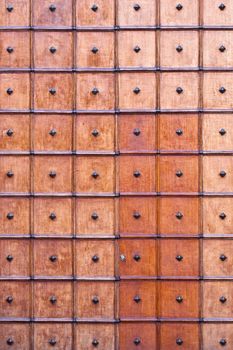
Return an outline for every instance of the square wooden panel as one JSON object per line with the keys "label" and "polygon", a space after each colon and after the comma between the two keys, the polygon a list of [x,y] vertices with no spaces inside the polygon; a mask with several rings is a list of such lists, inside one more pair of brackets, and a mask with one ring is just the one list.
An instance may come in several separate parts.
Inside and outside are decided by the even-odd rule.
{"label": "square wooden panel", "polygon": [[0,26],[4,26],[13,27],[18,26],[20,27],[25,26],[29,26],[30,14],[30,1],[28,0],[18,0],[13,2],[9,2],[4,0],[0,0]]}
{"label": "square wooden panel", "polygon": [[101,347],[101,350],[115,350],[115,324],[111,324],[99,323],[91,324],[80,323],[75,326],[75,339],[77,344],[80,350],[91,350],[95,347]]}
{"label": "square wooden panel", "polygon": [[115,254],[114,241],[106,240],[107,241],[91,240],[77,240],[75,246],[75,272],[78,277],[82,277],[86,278],[95,277],[95,278],[102,277],[114,277],[114,260]]}
{"label": "square wooden panel", "polygon": [[46,239],[47,240],[35,240],[33,250],[34,248],[34,276],[55,276],[72,277],[72,241],[68,240],[58,240],[57,239],[55,243],[54,240],[50,240]]}
{"label": "square wooden panel", "polygon": [[129,115],[121,114],[118,118],[118,146],[121,152],[128,152],[135,151],[139,152],[144,151],[153,151],[156,149],[157,129],[157,124],[155,115],[151,114],[147,115]]}
{"label": "square wooden panel", "polygon": [[198,197],[185,198],[179,197],[172,198],[166,197],[162,197],[159,202],[159,233],[163,235],[198,235],[199,231],[199,201]]}
{"label": "square wooden panel", "polygon": [[233,192],[233,156],[203,156],[203,192]]}
{"label": "square wooden panel", "polygon": [[76,201],[76,233],[79,235],[108,235],[112,236],[115,232],[115,202],[113,198],[78,198]]}
{"label": "square wooden panel", "polygon": [[76,102],[77,106],[77,109],[84,110],[113,110],[115,106],[115,78],[114,74],[110,73],[77,73],[77,84],[76,88],[77,98]]}
{"label": "square wooden panel", "polygon": [[157,276],[157,244],[154,240],[142,239],[120,239],[118,245],[118,260],[119,262],[118,267],[120,276]]}
{"label": "square wooden panel", "polygon": [[34,300],[33,298],[34,306],[34,314],[35,318],[71,318],[73,314],[72,309],[73,302],[72,293],[72,283],[70,282],[53,281],[41,282],[36,281],[33,286],[34,290]]}
{"label": "square wooden panel", "polygon": [[157,233],[157,199],[154,197],[134,197],[121,197],[119,204],[119,229],[121,236],[130,235],[149,235]]}
{"label": "square wooden panel", "polygon": [[137,109],[141,110],[154,109],[156,108],[156,74],[151,72],[147,73],[124,73],[119,73],[118,80],[119,106],[119,108],[124,110]]}
{"label": "square wooden panel", "polygon": [[129,30],[131,31],[120,31],[116,34],[118,34],[118,63],[119,67],[156,67],[156,37],[154,31],[135,31]]}
{"label": "square wooden panel", "polygon": [[119,186],[120,192],[156,192],[156,160],[154,156],[133,156],[121,155],[119,159]]}
{"label": "square wooden panel", "polygon": [[233,120],[232,115],[228,114],[204,114],[202,117],[202,131],[203,149],[206,151],[232,151],[233,147]]}
{"label": "square wooden panel", "polygon": [[226,319],[232,317],[233,299],[233,284],[229,281],[205,281],[203,285],[203,317],[209,319]]}
{"label": "square wooden panel", "polygon": [[0,249],[1,253],[0,258],[0,276],[3,277],[12,276],[10,277],[17,276],[21,276],[28,277],[30,274],[30,262],[29,258],[30,242],[29,240],[25,240],[1,239],[0,242]]}
{"label": "square wooden panel", "polygon": [[111,193],[115,192],[115,161],[114,157],[94,156],[85,157],[81,156],[77,156],[75,160],[75,188],[76,192],[81,193]]}
{"label": "square wooden panel", "polygon": [[40,193],[46,192],[49,193],[59,192],[60,193],[68,193],[72,191],[72,158],[69,156],[36,156],[33,163],[34,173],[34,191]]}
{"label": "square wooden panel", "polygon": [[138,318],[148,319],[157,317],[156,305],[157,295],[157,286],[155,281],[121,281],[119,288],[119,315],[121,319]]}
{"label": "square wooden panel", "polygon": [[10,193],[14,192],[19,193],[28,193],[30,190],[30,158],[27,156],[0,156],[0,192],[6,193]]}
{"label": "square wooden panel", "polygon": [[115,11],[114,0],[99,0],[98,3],[93,2],[93,0],[79,0],[79,1],[76,7],[76,22],[77,26],[86,27],[110,27],[114,26],[115,20]]}
{"label": "square wooden panel", "polygon": [[34,198],[34,233],[37,235],[54,235],[59,236],[72,234],[72,202],[71,198]]}
{"label": "square wooden panel", "polygon": [[199,283],[196,281],[162,281],[160,283],[159,294],[159,309],[160,307],[159,316],[162,318],[199,318]]}
{"label": "square wooden panel", "polygon": [[180,3],[175,0],[162,0],[160,4],[160,22],[162,26],[194,26],[199,24],[199,0],[188,1],[190,0],[184,0]]}
{"label": "square wooden panel", "polygon": [[49,323],[42,324],[36,323],[34,326],[34,349],[37,350],[43,349],[44,350],[50,350],[52,346],[53,348],[58,349],[72,350],[72,325],[63,323],[60,324],[56,323],[51,324]]}
{"label": "square wooden panel", "polygon": [[156,1],[142,0],[138,3],[132,0],[119,0],[118,3],[118,9],[117,24],[121,26],[156,26]]}
{"label": "square wooden panel", "polygon": [[18,115],[2,114],[0,120],[0,132],[2,136],[0,139],[0,150],[9,152],[14,151],[28,151],[30,147],[29,135],[30,129],[30,115]]}
{"label": "square wooden panel", "polygon": [[178,152],[181,151],[198,151],[199,144],[198,146],[199,138],[198,115],[194,114],[191,115],[187,114],[160,114],[159,119],[159,149],[162,151]]}
{"label": "square wooden panel", "polygon": [[83,68],[109,68],[114,67],[114,54],[115,38],[113,32],[78,32],[77,35],[76,51],[77,59],[76,66]]}
{"label": "square wooden panel", "polygon": [[112,115],[100,115],[78,115],[75,120],[76,130],[75,128],[76,134],[76,151],[88,151],[95,152],[99,151],[108,152],[113,152],[115,143],[115,117]]}
{"label": "square wooden panel", "polygon": [[123,322],[125,323],[120,323],[119,328],[119,349],[122,350],[126,349],[141,350],[151,349],[156,350],[157,348],[156,342],[157,338],[156,329],[156,325],[153,323],[143,323],[141,322],[137,323],[133,323]]}
{"label": "square wooden panel", "polygon": [[[203,19],[204,25],[217,26],[229,26],[232,24],[233,18],[233,4],[231,0],[224,0],[223,2],[216,0],[204,0],[203,5]],[[225,6],[220,6],[222,4]]]}
{"label": "square wooden panel", "polygon": [[198,67],[198,63],[199,57],[198,53],[199,47],[199,35],[198,31],[172,31],[161,31],[159,41],[160,39],[160,50],[159,48],[160,56],[160,67],[180,67],[182,68],[187,67]]}
{"label": "square wooden panel", "polygon": [[160,333],[161,345],[160,350],[166,350],[182,348],[190,350],[199,350],[200,336],[199,326],[198,323],[163,323],[160,327]]}
{"label": "square wooden panel", "polygon": [[101,319],[102,321],[106,319],[114,319],[114,282],[99,282],[95,281],[93,282],[87,281],[89,282],[84,282],[76,282],[75,287],[75,316],[79,319]]}
{"label": "square wooden panel", "polygon": [[23,281],[0,281],[0,317],[2,318],[6,317],[7,318],[29,318],[30,316],[31,305],[30,294],[30,283]]}
{"label": "square wooden panel", "polygon": [[40,110],[71,110],[73,101],[73,89],[72,74],[66,73],[52,73],[48,74],[40,73],[35,73],[34,90],[34,101],[35,109]]}
{"label": "square wooden panel", "polygon": [[212,198],[203,198],[203,231],[204,235],[214,235],[219,234],[217,235],[232,234],[233,232],[233,216],[232,214],[233,202],[232,198],[228,197]]}
{"label": "square wooden panel", "polygon": [[232,324],[230,323],[225,323],[219,324],[209,323],[207,324],[203,324],[202,326],[203,342],[203,350],[210,350],[214,349],[218,350],[225,349],[230,350],[232,346],[233,342],[233,333]]}
{"label": "square wooden panel", "polygon": [[30,68],[30,33],[25,31],[0,31],[0,68]]}
{"label": "square wooden panel", "polygon": [[30,101],[29,97],[30,93],[30,87],[29,74],[25,73],[0,73],[0,108],[3,110],[28,110],[30,107]]}
{"label": "square wooden panel", "polygon": [[30,202],[28,198],[1,198],[0,205],[0,235],[7,235],[11,234],[18,235],[28,235],[30,232]]}
{"label": "square wooden panel", "polygon": [[160,156],[158,160],[159,172],[159,191],[171,193],[172,192],[186,192],[184,193],[198,192],[199,188],[199,158],[196,156]]}
{"label": "square wooden panel", "polygon": [[174,277],[178,276],[187,277],[199,277],[199,243],[198,239],[194,240],[176,239],[164,239],[160,241],[159,247],[160,255],[160,270],[158,274],[164,277]]}
{"label": "square wooden panel", "polygon": [[233,39],[233,33],[230,31],[224,30],[226,31],[203,31],[203,67],[233,67],[233,43],[232,45]]}
{"label": "square wooden panel", "polygon": [[203,78],[203,107],[207,109],[233,109],[233,89],[232,85],[233,73],[229,72],[222,73],[218,72],[205,72]]}
{"label": "square wooden panel", "polygon": [[73,37],[71,32],[47,32],[44,31],[40,32],[34,32],[34,66],[37,68],[72,68],[73,63],[72,60],[73,49],[72,46],[72,41]]}
{"label": "square wooden panel", "polygon": [[30,325],[25,323],[19,324],[6,323],[2,323],[1,325],[0,332],[0,345],[1,349],[8,349],[10,346],[12,349],[29,350],[30,348]]}
{"label": "square wooden panel", "polygon": [[46,26],[50,27],[63,26],[72,26],[72,0],[46,0],[42,2],[39,0],[33,0],[33,24],[36,26]]}
{"label": "square wooden panel", "polygon": [[211,240],[203,240],[203,267],[204,275],[207,276],[229,277],[233,275],[233,258],[232,254],[233,248],[233,240],[214,239],[216,240],[209,239]]}
{"label": "square wooden panel", "polygon": [[198,108],[199,104],[199,78],[198,73],[192,72],[186,73],[188,72],[171,72],[163,72],[160,77],[160,105],[161,109],[170,110],[168,109],[183,110],[187,110],[189,109],[194,110]]}
{"label": "square wooden panel", "polygon": [[33,147],[35,151],[43,152],[46,151],[72,151],[72,116],[68,115],[57,115],[35,114],[33,120]]}

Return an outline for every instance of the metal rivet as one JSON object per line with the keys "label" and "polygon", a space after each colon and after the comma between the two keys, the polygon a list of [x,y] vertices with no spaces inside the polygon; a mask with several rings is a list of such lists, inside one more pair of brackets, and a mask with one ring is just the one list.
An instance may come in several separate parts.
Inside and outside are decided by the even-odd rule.
{"label": "metal rivet", "polygon": [[140,344],[141,343],[141,339],[138,337],[136,337],[133,341],[136,346]]}
{"label": "metal rivet", "polygon": [[52,54],[53,54],[58,50],[54,47],[50,47],[50,49],[49,49]]}
{"label": "metal rivet", "polygon": [[13,129],[8,129],[6,133],[8,135],[6,136],[10,136],[9,137],[13,135],[14,131],[13,133]]}
{"label": "metal rivet", "polygon": [[140,9],[141,8],[139,4],[135,4],[133,7],[135,11],[139,11]]}
{"label": "metal rivet", "polygon": [[136,53],[140,52],[141,48],[139,46],[135,46],[134,49],[134,50]]}
{"label": "metal rivet", "polygon": [[179,11],[183,9],[183,8],[182,4],[178,3],[180,4],[177,4],[176,9]]}
{"label": "metal rivet", "polygon": [[15,50],[11,47],[7,47],[7,49],[6,49],[9,54],[10,54]]}
{"label": "metal rivet", "polygon": [[13,90],[12,88],[8,88],[6,92],[7,92],[8,95],[12,95],[14,91]]}
{"label": "metal rivet", "polygon": [[138,295],[136,295],[133,300],[137,303],[139,303],[141,300],[140,296]]}
{"label": "metal rivet", "polygon": [[53,255],[49,257],[49,260],[52,262],[56,262],[57,260],[57,256],[55,255]]}
{"label": "metal rivet", "polygon": [[51,129],[49,132],[50,135],[54,137],[57,133],[56,129]]}
{"label": "metal rivet", "polygon": [[139,90],[141,89],[137,87],[136,88],[135,87],[133,91],[135,94],[139,94],[141,90]]}
{"label": "metal rivet", "polygon": [[181,345],[183,344],[183,340],[181,338],[177,338],[176,340],[176,344],[180,346]]}
{"label": "metal rivet", "polygon": [[12,220],[14,218],[14,214],[11,212],[10,211],[7,215],[7,219],[10,220]]}
{"label": "metal rivet", "polygon": [[180,170],[179,169],[176,173],[176,176],[180,178],[181,177],[183,176],[183,172]]}
{"label": "metal rivet", "polygon": [[49,92],[51,95],[55,95],[56,93],[56,89],[55,88],[51,88],[50,87]]}
{"label": "metal rivet", "polygon": [[224,296],[221,296],[219,299],[219,300],[221,303],[225,303],[227,300],[228,299]]}
{"label": "metal rivet", "polygon": [[52,212],[49,217],[51,220],[55,220],[56,218],[56,214],[53,212]]}
{"label": "metal rivet", "polygon": [[180,220],[183,218],[183,214],[181,212],[177,212],[176,214],[176,218]]}
{"label": "metal rivet", "polygon": [[96,305],[97,304],[99,303],[99,298],[96,296],[95,295],[92,299],[92,303]]}
{"label": "metal rivet", "polygon": [[7,261],[10,262],[14,259],[12,255],[8,255],[6,258]]}
{"label": "metal rivet", "polygon": [[176,132],[177,135],[179,136],[183,135],[183,130],[181,129],[177,129]]}
{"label": "metal rivet", "polygon": [[97,95],[99,92],[98,88],[93,88],[92,93],[93,95]]}
{"label": "metal rivet", "polygon": [[93,220],[97,220],[99,217],[97,213],[95,212],[93,213],[92,213],[91,217]]}
{"label": "metal rivet", "polygon": [[221,254],[219,258],[221,261],[224,261],[228,258],[223,254]]}
{"label": "metal rivet", "polygon": [[176,301],[179,303],[182,303],[183,301],[183,297],[179,295],[179,296],[176,297]]}
{"label": "metal rivet", "polygon": [[93,339],[92,344],[95,348],[96,347],[99,345],[99,341],[97,339]]}
{"label": "metal rivet", "polygon": [[99,51],[97,47],[93,47],[91,51],[92,51],[93,54],[95,54]]}
{"label": "metal rivet", "polygon": [[223,136],[226,134],[226,130],[223,128],[222,127],[219,131],[220,135]]}
{"label": "metal rivet", "polygon": [[8,296],[6,299],[6,302],[10,304],[13,302],[13,297],[12,296]]}
{"label": "metal rivet", "polygon": [[221,171],[220,171],[219,175],[221,176],[219,177],[224,177],[228,174],[223,170]]}
{"label": "metal rivet", "polygon": [[183,89],[181,87],[177,87],[176,92],[179,94],[183,93]]}
{"label": "metal rivet", "polygon": [[138,212],[134,212],[133,215],[133,216],[135,219],[139,219],[141,216],[142,215]]}
{"label": "metal rivet", "polygon": [[55,338],[51,338],[48,342],[51,346],[55,346],[57,342]]}
{"label": "metal rivet", "polygon": [[141,132],[139,128],[135,128],[133,131],[133,133],[135,136],[139,136]]}
{"label": "metal rivet", "polygon": [[220,339],[219,343],[221,346],[225,346],[227,343],[226,339],[222,338],[223,339]]}
{"label": "metal rivet", "polygon": [[226,218],[226,214],[224,213],[220,213],[219,218],[220,216],[220,219],[224,220]]}
{"label": "metal rivet", "polygon": [[96,129],[95,128],[92,132],[92,135],[95,137],[99,136],[99,131]]}
{"label": "metal rivet", "polygon": [[179,44],[176,48],[176,51],[179,53],[183,51],[183,47],[180,45]]}
{"label": "metal rivet", "polygon": [[226,90],[224,87],[220,87],[219,90],[220,93],[223,94],[227,91]]}
{"label": "metal rivet", "polygon": [[91,176],[95,179],[97,179],[99,176],[99,174],[95,171],[94,171]]}
{"label": "metal rivet", "polygon": [[183,260],[183,256],[181,255],[177,255],[176,258],[176,260],[180,262],[181,261]]}
{"label": "metal rivet", "polygon": [[49,175],[51,178],[55,178],[57,174],[56,175],[56,171],[50,171]]}
{"label": "metal rivet", "polygon": [[6,175],[7,175],[7,177],[11,178],[12,176],[13,178],[14,174],[12,170],[9,170]]}
{"label": "metal rivet", "polygon": [[51,4],[49,8],[49,9],[51,12],[55,12],[56,10],[56,6],[53,4]]}
{"label": "metal rivet", "polygon": [[219,47],[219,51],[223,53],[226,49],[224,45],[222,45]]}
{"label": "metal rivet", "polygon": [[54,304],[52,305],[56,304],[57,300],[56,296],[51,296],[50,299],[51,304]]}
{"label": "metal rivet", "polygon": [[97,12],[98,8],[99,7],[95,4],[94,3],[92,7],[91,8],[91,9],[93,12]]}
{"label": "metal rivet", "polygon": [[141,175],[140,171],[136,170],[135,172],[134,170],[133,176],[137,178],[141,176]]}
{"label": "metal rivet", "polygon": [[98,255],[94,255],[92,258],[92,260],[95,264],[96,263],[100,260],[99,259]]}
{"label": "metal rivet", "polygon": [[219,6],[219,8],[222,12],[226,7],[225,4],[221,3]]}
{"label": "metal rivet", "polygon": [[12,12],[14,9],[15,8],[11,5],[8,5],[7,8],[6,8],[8,12]]}
{"label": "metal rivet", "polygon": [[139,254],[135,254],[133,258],[134,258],[134,260],[138,262],[139,261],[141,260],[141,256]]}
{"label": "metal rivet", "polygon": [[12,345],[14,344],[14,340],[12,338],[8,338],[6,342],[7,344],[11,346]]}

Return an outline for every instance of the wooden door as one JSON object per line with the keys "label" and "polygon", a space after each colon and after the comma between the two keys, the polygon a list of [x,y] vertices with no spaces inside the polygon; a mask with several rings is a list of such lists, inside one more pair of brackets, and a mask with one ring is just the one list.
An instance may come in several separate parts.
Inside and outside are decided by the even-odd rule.
{"label": "wooden door", "polygon": [[233,71],[233,0],[137,0],[0,0],[0,350],[176,350],[212,350],[233,348]]}

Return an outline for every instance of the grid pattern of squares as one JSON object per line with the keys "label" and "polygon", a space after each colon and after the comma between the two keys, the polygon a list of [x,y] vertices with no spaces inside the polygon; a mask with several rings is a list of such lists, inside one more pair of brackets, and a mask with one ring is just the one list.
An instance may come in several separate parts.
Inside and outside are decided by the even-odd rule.
{"label": "grid pattern of squares", "polygon": [[233,117],[233,0],[181,0],[97,0],[13,0],[9,2],[0,0],[0,277],[0,348],[30,349],[103,350],[169,350],[179,348],[194,350],[231,349],[233,341],[233,283],[233,239]]}

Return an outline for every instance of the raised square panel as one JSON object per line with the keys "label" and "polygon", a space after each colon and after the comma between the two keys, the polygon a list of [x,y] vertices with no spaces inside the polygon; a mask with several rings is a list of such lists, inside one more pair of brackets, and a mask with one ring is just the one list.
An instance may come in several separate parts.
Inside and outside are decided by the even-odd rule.
{"label": "raised square panel", "polygon": [[233,73],[229,72],[222,73],[218,72],[213,72],[209,73],[205,72],[203,79],[203,107],[207,109],[233,109],[233,88],[232,83],[233,77]]}
{"label": "raised square panel", "polygon": [[232,31],[223,30],[221,31],[209,31],[207,30],[203,32],[203,67],[222,67],[224,68],[233,67],[233,35]]}
{"label": "raised square panel", "polygon": [[214,349],[219,350],[225,349],[230,350],[232,346],[233,342],[233,334],[232,323],[228,323],[224,322],[225,323],[207,323],[202,325],[203,343],[203,350],[210,350]]}
{"label": "raised square panel", "polygon": [[233,156],[214,156],[203,156],[203,192],[233,192]]}
{"label": "raised square panel", "polygon": [[140,0],[138,3],[133,0],[119,0],[118,3],[118,13],[117,24],[121,26],[156,26],[156,1],[144,0]]}
{"label": "raised square panel", "polygon": [[[233,4],[232,0],[225,0],[221,2],[222,1],[216,0],[204,0],[203,3],[203,21],[205,25],[214,26],[231,26],[233,21]],[[222,5],[223,3],[223,6],[219,6]]]}
{"label": "raised square panel", "polygon": [[37,26],[46,26],[50,27],[57,26],[72,26],[72,0],[43,0],[45,1],[37,0],[33,0],[33,24]]}
{"label": "raised square panel", "polygon": [[7,193],[13,193],[11,192],[20,193],[28,193],[30,190],[30,158],[27,156],[0,156],[0,192]]}
{"label": "raised square panel", "polygon": [[115,23],[115,11],[114,0],[99,0],[96,2],[93,0],[79,0],[76,5],[76,20],[77,26],[92,27],[113,27]]}
{"label": "raised square panel", "polygon": [[12,349],[29,350],[30,348],[30,326],[31,325],[22,323],[23,324],[2,323],[1,322],[0,335],[0,348],[5,350],[6,348],[7,350],[10,346]]}
{"label": "raised square panel", "polygon": [[30,115],[25,115],[19,114],[21,115],[2,114],[0,120],[0,131],[1,135],[0,142],[0,150],[9,152],[14,151],[29,151],[30,145],[29,137],[30,129]]}
{"label": "raised square panel", "polygon": [[30,33],[25,31],[17,31],[19,32],[13,31],[0,31],[0,68],[30,68]]}
{"label": "raised square panel", "polygon": [[78,344],[79,350],[93,350],[94,347],[100,347],[101,345],[101,350],[115,350],[115,325],[107,323],[94,323],[96,324],[88,323],[79,323],[75,325],[75,334],[76,344]]}
{"label": "raised square panel", "polygon": [[199,24],[199,0],[183,0],[180,2],[176,0],[162,0],[160,3],[160,22],[162,26],[194,26]]}
{"label": "raised square panel", "polygon": [[30,0],[22,0],[12,1],[0,0],[0,26],[16,27],[29,26],[30,16]]}
{"label": "raised square panel", "polygon": [[30,312],[31,308],[30,301],[30,286],[29,282],[21,281],[0,281],[0,318],[28,318],[31,316]]}
{"label": "raised square panel", "polygon": [[199,324],[197,323],[162,323],[160,329],[160,335],[161,343],[160,350],[168,350],[182,348],[190,350],[199,350],[200,337]]}
{"label": "raised square panel", "polygon": [[153,323],[143,323],[141,322],[133,323],[124,322],[119,325],[119,350],[130,349],[134,350],[139,349],[141,350],[146,349],[150,349],[157,350],[157,342],[156,325]]}
{"label": "raised square panel", "polygon": [[34,349],[37,350],[43,349],[44,350],[50,350],[51,348],[68,350],[72,350],[72,324],[56,323],[48,323],[42,324],[36,323],[34,326]]}

